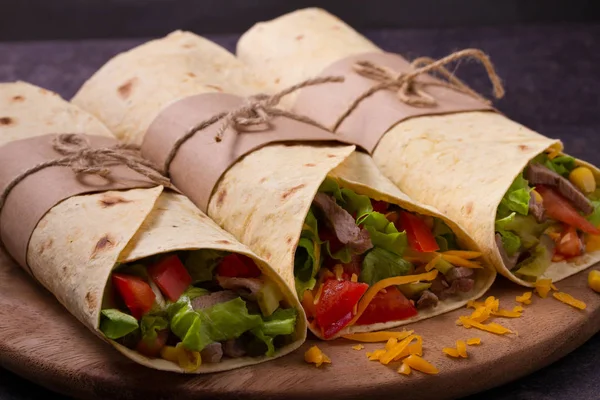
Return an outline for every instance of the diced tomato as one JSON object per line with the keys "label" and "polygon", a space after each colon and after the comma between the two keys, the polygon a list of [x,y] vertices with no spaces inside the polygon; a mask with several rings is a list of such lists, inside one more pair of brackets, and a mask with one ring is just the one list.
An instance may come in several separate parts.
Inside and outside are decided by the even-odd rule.
{"label": "diced tomato", "polygon": [[381,323],[391,321],[396,321],[406,319],[417,315],[417,310],[413,305],[395,286],[385,288],[385,293],[381,292],[377,293],[357,322],[358,325]]}
{"label": "diced tomato", "polygon": [[575,227],[584,232],[595,235],[600,235],[600,230],[578,213],[577,211],[569,201],[552,188],[543,185],[539,185],[534,189],[543,197],[543,205],[549,217]]}
{"label": "diced tomato", "polygon": [[389,204],[388,203],[384,201],[380,201],[371,199],[371,203],[373,208],[373,211],[381,213],[385,213],[387,210],[389,206]]}
{"label": "diced tomato", "polygon": [[192,278],[177,255],[171,255],[161,259],[160,261],[148,268],[148,273],[152,279],[160,289],[161,291],[170,301],[175,302],[179,299],[183,292],[189,287],[192,282]]}
{"label": "diced tomato", "polygon": [[137,344],[136,349],[139,353],[148,357],[158,357],[162,348],[165,346],[169,336],[169,331],[167,330],[157,331],[157,336],[155,340],[151,341],[141,339],[139,343]]}
{"label": "diced tomato", "polygon": [[583,254],[584,246],[582,241],[579,236],[575,227],[573,226],[568,226],[562,235],[559,239],[556,245],[556,253],[568,258],[579,256]]}
{"label": "diced tomato", "polygon": [[256,278],[260,276],[261,272],[252,259],[243,255],[233,253],[223,258],[217,269],[217,274],[220,276],[227,277]]}
{"label": "diced tomato", "polygon": [[440,249],[430,229],[422,219],[417,216],[406,211],[402,211],[400,214],[400,225],[399,230],[405,230],[409,244],[414,250],[421,252],[434,252]]}
{"label": "diced tomato", "polygon": [[368,284],[341,280],[331,279],[324,282],[322,292],[316,307],[316,320],[322,331],[325,339],[330,338],[346,326],[352,318],[354,307],[368,288]]}
{"label": "diced tomato", "polygon": [[138,320],[153,307],[155,299],[155,295],[149,284],[140,277],[117,273],[112,273],[112,280],[113,284],[133,316]]}
{"label": "diced tomato", "polygon": [[322,227],[319,231],[320,239],[323,241],[329,241],[330,250],[332,254],[342,249],[345,246],[338,239],[334,232],[328,227]]}

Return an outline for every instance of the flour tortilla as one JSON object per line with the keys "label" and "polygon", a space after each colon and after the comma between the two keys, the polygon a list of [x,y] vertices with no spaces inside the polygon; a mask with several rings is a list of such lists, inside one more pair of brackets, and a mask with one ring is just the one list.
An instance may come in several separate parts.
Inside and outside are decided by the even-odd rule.
{"label": "flour tortilla", "polygon": [[[523,286],[534,285],[515,276],[504,265],[495,242],[495,214],[500,201],[514,179],[534,157],[550,147],[563,150],[560,141],[547,138],[499,114],[491,112],[465,112],[456,114],[416,117],[397,124],[384,135],[373,154],[373,159],[383,174],[413,199],[433,206],[462,226],[473,238],[502,275]],[[318,74],[331,64],[346,57],[362,53],[383,51],[338,18],[321,9],[309,8],[287,14],[271,21],[258,23],[242,36],[237,47],[238,57],[257,73],[263,73],[270,90],[274,91]],[[558,281],[585,269],[600,260],[600,252],[594,252],[565,262],[553,263],[542,277]],[[590,167],[596,176],[600,175],[599,169],[578,159],[578,163]],[[292,107],[295,98],[287,98],[286,107]]]}
{"label": "flour tortilla", "polygon": [[[36,279],[54,295],[78,319],[102,339],[107,340],[99,329],[100,312],[110,287],[108,283],[111,271],[117,263],[126,263],[153,255],[181,250],[212,249],[244,254],[254,259],[262,272],[279,285],[287,302],[300,312],[293,342],[278,351],[276,358],[297,349],[305,341],[306,329],[302,308],[294,295],[267,264],[201,212],[184,196],[159,188],[137,189],[71,197],[52,208],[40,221],[32,235],[28,250],[28,262]],[[10,118],[10,124],[0,126],[0,145],[13,141],[44,134],[82,132],[93,135],[111,136],[110,131],[95,118],[51,92],[23,82],[0,84],[0,116]],[[108,339],[119,351],[140,364],[157,369],[185,373],[177,364],[160,359],[147,358]],[[225,359],[219,364],[203,364],[195,373],[206,373],[232,369],[273,359],[265,356],[252,358]]]}
{"label": "flour tortilla", "polygon": [[[353,146],[336,146],[293,144],[277,144],[264,147],[247,155],[231,167],[222,177],[215,188],[208,209],[208,215],[250,248],[269,262],[290,288],[294,288],[294,256],[306,215],[321,183],[329,175],[348,187],[379,200],[386,200],[409,210],[442,218],[455,232],[465,248],[477,250],[475,243],[456,225],[430,207],[420,205],[401,192],[379,172],[370,158],[364,154],[355,152]],[[162,109],[169,104],[190,95],[213,92],[216,85],[224,92],[246,96],[262,91],[268,85],[249,72],[234,56],[215,44],[191,33],[177,31],[162,39],[152,41],[115,57],[100,69],[77,93],[73,102],[95,115],[109,126],[122,139],[132,143],[141,143],[147,128]],[[373,325],[356,326],[343,330],[340,334],[397,326],[443,313],[465,305],[467,298],[454,299],[442,302],[436,309],[420,312],[417,319]],[[469,295],[469,299],[481,296],[493,282],[496,273],[490,265],[477,272],[477,285]],[[125,99],[119,89],[128,82],[135,82]],[[322,333],[312,330],[318,337]]]}

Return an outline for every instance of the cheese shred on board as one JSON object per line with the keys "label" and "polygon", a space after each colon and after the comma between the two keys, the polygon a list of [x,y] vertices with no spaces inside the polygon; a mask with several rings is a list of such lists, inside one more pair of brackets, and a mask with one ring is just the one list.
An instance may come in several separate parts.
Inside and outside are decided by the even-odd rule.
{"label": "cheese shred on board", "polygon": [[360,342],[370,343],[381,342],[387,342],[390,338],[394,338],[398,340],[401,340],[413,334],[415,332],[411,330],[409,331],[399,331],[401,332],[386,331],[359,333],[344,335],[342,337],[349,340]]}
{"label": "cheese shred on board", "polygon": [[500,304],[499,299],[497,299],[493,296],[489,296],[484,302],[470,301],[467,304],[467,308],[474,308],[474,310],[470,316],[460,316],[458,321],[456,321],[457,325],[462,325],[463,327],[468,329],[473,327],[485,331],[501,335],[510,333],[514,333],[511,330],[497,323],[490,323],[484,324],[489,318],[494,316],[514,318],[522,317],[520,313],[523,309],[510,311],[499,308]]}
{"label": "cheese shred on board", "polygon": [[360,350],[364,349],[364,345],[360,344],[356,345],[351,347],[355,350]]}
{"label": "cheese shred on board", "polygon": [[553,292],[553,297],[562,302],[578,309],[583,310],[586,308],[586,303],[580,300],[579,300],[568,294],[563,292],[555,292],[554,294]]}
{"label": "cheese shred on board", "polygon": [[316,365],[316,367],[320,367],[322,364],[327,363],[331,364],[331,360],[315,345],[305,352],[304,358],[307,363],[312,363]]}

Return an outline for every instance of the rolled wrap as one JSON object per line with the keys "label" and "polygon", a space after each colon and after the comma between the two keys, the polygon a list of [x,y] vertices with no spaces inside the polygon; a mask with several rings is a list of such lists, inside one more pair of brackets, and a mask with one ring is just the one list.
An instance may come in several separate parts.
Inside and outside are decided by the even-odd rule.
{"label": "rolled wrap", "polygon": [[[363,153],[355,152],[353,146],[298,143],[294,144],[272,144],[247,154],[225,172],[214,188],[208,204],[208,215],[267,260],[290,287],[294,288],[294,257],[306,215],[321,184],[328,175],[337,179],[346,187],[376,199],[399,205],[410,211],[441,218],[449,225],[465,248],[476,250],[477,246],[459,227],[432,208],[417,203],[400,191],[378,171],[370,157]],[[187,32],[174,32],[167,37],[149,42],[113,58],[86,82],[72,101],[97,116],[122,138],[133,143],[143,143],[149,127],[165,109],[190,96],[219,92],[245,96],[261,92],[266,86],[264,82],[254,79],[234,56],[212,42]],[[436,315],[463,306],[469,299],[479,297],[490,287],[496,272],[488,265],[477,273],[476,286],[469,295],[442,302],[436,309],[422,310],[416,318],[373,325],[357,325],[344,329],[340,333],[368,331],[401,325]],[[188,157],[188,179],[201,179],[205,157]],[[123,97],[119,89],[133,81],[127,98]],[[207,117],[199,112],[198,123]],[[317,336],[322,337],[320,330],[312,330]],[[214,142],[214,134],[205,137]],[[180,124],[180,120],[173,120],[174,125]]]}
{"label": "rolled wrap", "polygon": [[[51,207],[35,226],[27,247],[26,261],[36,279],[53,294],[76,317],[97,335],[110,343],[129,358],[141,364],[155,369],[184,372],[178,365],[162,359],[150,359],[107,338],[99,331],[100,314],[105,296],[110,292],[109,277],[114,267],[120,263],[127,263],[154,255],[181,250],[214,249],[247,255],[253,259],[264,274],[278,284],[287,302],[304,315],[296,297],[266,263],[222,229],[199,210],[185,197],[152,184],[153,188],[124,190],[72,196]],[[0,118],[11,123],[0,125],[0,149],[26,140],[31,141],[55,132],[85,132],[102,144],[115,142],[110,131],[95,118],[51,92],[22,82],[0,84]],[[232,369],[272,359],[264,357],[225,359],[219,364],[203,364],[195,373],[205,373]],[[301,345],[307,335],[304,318],[300,317],[296,326],[295,341],[278,351],[277,356],[285,355]],[[26,213],[26,209],[10,203],[10,196],[19,195],[18,188],[37,176],[32,175],[14,188],[9,197],[10,209]],[[72,173],[70,169],[53,167],[47,170],[59,169]],[[41,189],[38,198],[42,198],[47,194]]]}
{"label": "rolled wrap", "polygon": [[[513,275],[503,262],[495,241],[495,216],[498,205],[513,181],[534,157],[551,147],[562,152],[562,142],[543,136],[495,112],[473,111],[433,115],[417,116],[407,119],[401,114],[397,120],[402,121],[389,127],[372,152],[374,162],[384,175],[412,198],[436,208],[463,227],[475,240],[500,273],[515,282],[524,286],[534,285]],[[268,78],[269,89],[274,91],[310,77],[317,76],[341,60],[363,54],[379,54],[383,56],[384,52],[341,20],[321,9],[310,8],[287,14],[271,21],[258,23],[242,36],[237,47],[238,57],[264,79]],[[573,258],[570,262],[554,262],[541,278],[551,278],[554,282],[568,277],[600,261],[600,251]],[[379,135],[377,121],[363,121],[366,135]],[[337,106],[332,106],[332,111],[341,113],[353,99],[339,98]],[[301,93],[285,99],[285,106],[291,109]],[[578,159],[580,164],[590,167],[598,180],[600,170]],[[386,90],[379,96],[395,96],[393,92]],[[369,126],[376,126],[374,132],[368,131]],[[329,120],[337,119],[335,115],[328,115]],[[319,121],[318,115],[307,114]],[[430,113],[437,114],[435,107]],[[331,96],[330,103],[336,103]],[[415,115],[426,109],[419,109]],[[326,115],[321,109],[319,115]]]}

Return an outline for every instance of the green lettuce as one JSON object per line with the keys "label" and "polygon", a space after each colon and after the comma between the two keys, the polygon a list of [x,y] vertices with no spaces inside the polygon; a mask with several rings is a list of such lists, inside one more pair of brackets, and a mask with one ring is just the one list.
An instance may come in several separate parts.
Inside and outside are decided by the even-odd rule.
{"label": "green lettuce", "polygon": [[500,230],[496,231],[501,235],[502,241],[503,246],[508,256],[512,256],[520,249],[521,245],[521,239],[515,234],[509,231]]}
{"label": "green lettuce", "polygon": [[121,338],[138,329],[138,321],[132,316],[115,309],[105,309],[101,311],[101,318],[100,329],[106,337],[113,340]]}
{"label": "green lettuce", "polygon": [[295,330],[297,315],[297,310],[293,308],[285,309],[278,308],[271,316],[263,318],[263,324],[259,327],[252,329],[251,332],[255,337],[264,343],[267,347],[266,355],[270,357],[274,355],[275,351],[273,341],[276,336],[283,335],[291,335]]}
{"label": "green lettuce", "polygon": [[528,215],[531,188],[529,186],[528,181],[524,178],[521,172],[515,179],[502,199],[498,208],[497,215],[498,219],[506,217],[512,212],[516,212],[522,215]]}
{"label": "green lettuce", "polygon": [[316,282],[314,278],[318,272],[321,264],[321,242],[318,235],[318,227],[317,220],[311,208],[305,219],[299,242],[295,253],[294,264],[294,271],[297,294],[302,295],[305,290],[313,288]]}
{"label": "green lettuce", "polygon": [[368,283],[370,286],[381,280],[391,277],[406,275],[411,271],[413,267],[411,263],[402,258],[403,257],[382,248],[376,247],[368,252],[363,261],[359,279],[362,282]]}
{"label": "green lettuce", "polygon": [[140,328],[142,336],[142,340],[148,343],[155,343],[157,336],[157,332],[168,328],[169,324],[167,320],[161,316],[153,315],[144,315],[140,322]]}
{"label": "green lettuce", "polygon": [[371,212],[363,219],[363,225],[369,233],[374,247],[381,248],[400,256],[403,255],[408,245],[406,232],[399,232],[393,223],[387,220],[384,214],[377,212]]}
{"label": "green lettuce", "polygon": [[[504,239],[508,236],[505,232],[509,231],[515,233],[519,238],[523,247],[528,249],[538,244],[540,237],[544,231],[551,224],[550,220],[544,223],[538,223],[533,216],[522,216],[514,212],[503,218],[496,220],[495,225],[495,230],[503,236],[503,244],[505,240],[509,241],[509,246],[515,246],[514,239]],[[505,247],[506,253],[510,253],[509,249]]]}
{"label": "green lettuce", "polygon": [[568,177],[570,173],[576,166],[576,162],[575,158],[568,156],[559,156],[549,160],[547,153],[542,153],[534,158],[532,162],[541,164],[547,168],[566,178]]}
{"label": "green lettuce", "polygon": [[341,189],[338,183],[334,180],[330,178],[326,178],[319,188],[319,192],[327,193],[333,196],[338,204],[352,215],[355,215],[355,217],[357,224],[361,224],[366,217],[373,211],[371,200],[368,196],[358,194],[348,188]]}
{"label": "green lettuce", "polygon": [[196,283],[208,281],[212,281],[214,276],[214,271],[221,261],[227,254],[226,252],[207,249],[203,249],[190,252],[186,258],[184,264],[192,278],[192,282]]}
{"label": "green lettuce", "polygon": [[442,220],[438,218],[434,218],[434,223],[432,233],[437,243],[440,248],[440,251],[457,250],[459,249],[457,242],[456,236],[447,224]]}
{"label": "green lettuce", "polygon": [[201,296],[207,295],[211,292],[205,289],[192,286],[191,286],[181,295],[187,297],[191,300]]}
{"label": "green lettuce", "polygon": [[594,211],[588,217],[587,215],[587,220],[591,222],[594,226],[599,226],[600,224],[600,201],[592,201],[592,205],[594,206]]}
{"label": "green lettuce", "polygon": [[169,311],[172,332],[182,340],[184,346],[190,350],[200,351],[209,344],[239,337],[245,332],[261,326],[262,322],[261,315],[249,314],[245,302],[240,298],[217,304],[204,310],[193,310],[190,299],[184,296],[170,306]]}

